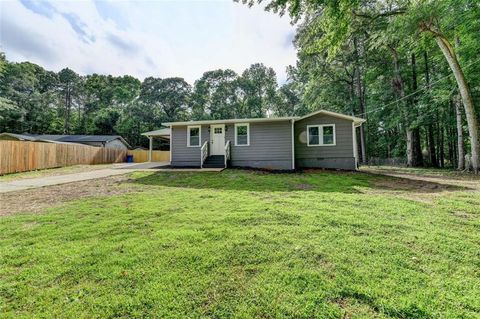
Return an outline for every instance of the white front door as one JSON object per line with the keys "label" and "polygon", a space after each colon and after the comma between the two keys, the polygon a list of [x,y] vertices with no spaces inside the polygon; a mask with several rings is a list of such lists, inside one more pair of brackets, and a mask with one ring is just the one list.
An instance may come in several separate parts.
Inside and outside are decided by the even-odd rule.
{"label": "white front door", "polygon": [[223,124],[219,125],[211,125],[210,128],[210,144],[211,148],[210,151],[210,155],[224,155],[225,135],[225,126],[226,125]]}

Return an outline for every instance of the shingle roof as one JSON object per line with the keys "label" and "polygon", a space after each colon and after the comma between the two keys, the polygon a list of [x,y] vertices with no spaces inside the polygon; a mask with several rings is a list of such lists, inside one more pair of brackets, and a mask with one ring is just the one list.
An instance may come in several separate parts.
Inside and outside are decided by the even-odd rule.
{"label": "shingle roof", "polygon": [[1,133],[0,136],[3,135],[5,135],[17,138],[17,139],[22,140],[33,141],[37,139],[35,137],[28,134],[21,134],[9,133],[3,132],[5,133]]}
{"label": "shingle roof", "polygon": [[233,119],[211,120],[189,121],[177,122],[173,122],[161,123],[166,126],[183,125],[202,125],[215,124],[240,123],[261,122],[284,121],[297,121],[319,114],[323,114],[344,119],[353,121],[356,124],[360,125],[367,120],[358,117],[346,115],[340,113],[323,110],[318,110],[318,111],[310,113],[302,117],[296,117],[298,116],[290,117],[282,117],[260,118],[255,118]]}
{"label": "shingle roof", "polygon": [[47,141],[71,143],[105,142],[105,143],[116,139],[120,139],[128,148],[129,144],[119,135],[59,135],[37,134],[33,134],[25,133],[21,134],[7,133],[2,133],[2,135],[7,135],[12,136],[21,140],[34,141]]}
{"label": "shingle roof", "polygon": [[117,139],[124,139],[119,135],[42,135],[44,134],[33,135],[27,134],[30,136],[32,136],[38,139],[57,141],[68,142],[78,142],[76,143],[85,142],[108,142]]}

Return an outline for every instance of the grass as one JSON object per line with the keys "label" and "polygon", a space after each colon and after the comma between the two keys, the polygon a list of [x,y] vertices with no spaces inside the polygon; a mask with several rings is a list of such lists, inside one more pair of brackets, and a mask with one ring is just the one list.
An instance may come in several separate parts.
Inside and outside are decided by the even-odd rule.
{"label": "grass", "polygon": [[469,189],[444,188],[428,202],[402,198],[378,188],[377,182],[388,180],[395,184],[395,178],[358,173],[310,172],[299,174],[274,174],[237,170],[228,170],[221,173],[135,173],[124,187],[136,188],[138,192],[108,197],[99,197],[76,200],[36,215],[22,214],[0,218],[0,312],[2,317],[129,318],[478,318],[480,311],[480,193]]}
{"label": "grass", "polygon": [[101,169],[108,168],[112,166],[112,164],[99,164],[95,165],[77,165],[55,168],[45,169],[26,172],[14,173],[0,175],[0,182],[6,182],[14,180],[43,177],[59,175],[77,173],[84,172]]}

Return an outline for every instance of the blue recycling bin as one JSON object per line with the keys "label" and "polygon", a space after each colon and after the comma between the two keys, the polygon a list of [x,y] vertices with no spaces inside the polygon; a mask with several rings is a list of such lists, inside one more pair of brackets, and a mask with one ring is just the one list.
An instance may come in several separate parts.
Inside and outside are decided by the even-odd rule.
{"label": "blue recycling bin", "polygon": [[127,155],[127,161],[126,159],[127,163],[133,163],[134,162],[133,157],[133,155]]}

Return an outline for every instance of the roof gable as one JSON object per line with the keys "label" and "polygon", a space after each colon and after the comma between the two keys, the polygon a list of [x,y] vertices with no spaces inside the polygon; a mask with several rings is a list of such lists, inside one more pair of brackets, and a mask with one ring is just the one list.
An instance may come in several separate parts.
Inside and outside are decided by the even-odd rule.
{"label": "roof gable", "polygon": [[[241,123],[263,122],[284,121],[288,121],[290,120],[297,121],[313,116],[317,115],[322,114],[339,118],[352,121],[357,125],[360,125],[367,120],[358,117],[352,116],[330,111],[327,111],[322,109],[308,114],[304,116],[300,117],[282,117],[260,118],[234,119],[210,120],[191,121],[175,122],[171,122],[163,123],[164,126],[192,125],[201,125],[218,124]],[[146,132],[148,133],[154,133],[153,132]]]}
{"label": "roof gable", "polygon": [[263,122],[286,121],[293,120],[297,117],[274,117],[270,118],[253,118],[233,119],[211,120],[190,121],[176,122],[172,122],[162,123],[162,125],[167,126],[200,125],[219,124],[223,124],[246,123]]}
{"label": "roof gable", "polygon": [[298,121],[317,115],[326,115],[343,119],[352,121],[356,124],[361,124],[365,122],[367,120],[358,117],[352,116],[347,115],[335,112],[323,110],[319,110],[314,112],[313,112],[301,117],[297,118],[296,121]]}

